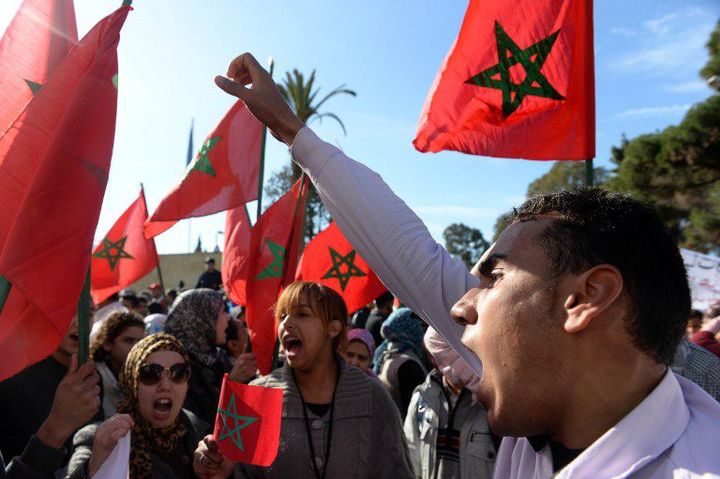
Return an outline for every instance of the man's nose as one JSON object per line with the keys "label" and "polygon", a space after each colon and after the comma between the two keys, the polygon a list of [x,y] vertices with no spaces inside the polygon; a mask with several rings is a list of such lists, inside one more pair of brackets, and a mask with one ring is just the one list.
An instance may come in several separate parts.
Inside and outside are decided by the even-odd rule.
{"label": "man's nose", "polygon": [[474,288],[469,291],[452,306],[450,313],[454,321],[462,325],[471,325],[476,323],[478,318],[476,304],[477,297],[480,291],[479,288]]}

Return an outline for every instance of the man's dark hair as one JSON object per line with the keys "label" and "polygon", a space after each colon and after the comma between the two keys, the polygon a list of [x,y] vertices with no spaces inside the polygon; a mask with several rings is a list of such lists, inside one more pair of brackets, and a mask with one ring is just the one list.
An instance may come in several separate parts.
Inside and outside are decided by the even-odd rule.
{"label": "man's dark hair", "polygon": [[702,311],[696,309],[692,309],[689,314],[688,320],[689,319],[698,319],[702,320],[704,316],[704,315]]}
{"label": "man's dark hair", "polygon": [[610,264],[619,269],[624,281],[624,289],[630,299],[631,309],[626,318],[627,329],[637,347],[658,361],[667,364],[671,363],[680,340],[684,333],[691,304],[686,271],[679,250],[654,209],[623,194],[613,193],[600,188],[583,187],[572,191],[534,195],[511,213],[508,223],[531,220],[542,215],[554,214],[558,217],[540,234],[540,242],[551,265],[553,275],[558,276],[567,273],[577,274],[599,264]]}
{"label": "man's dark hair", "polygon": [[148,314],[167,314],[167,310],[163,304],[160,301],[154,300],[148,304]]}
{"label": "man's dark hair", "polygon": [[376,307],[381,308],[391,306],[394,300],[394,296],[390,291],[386,291],[374,300]]}

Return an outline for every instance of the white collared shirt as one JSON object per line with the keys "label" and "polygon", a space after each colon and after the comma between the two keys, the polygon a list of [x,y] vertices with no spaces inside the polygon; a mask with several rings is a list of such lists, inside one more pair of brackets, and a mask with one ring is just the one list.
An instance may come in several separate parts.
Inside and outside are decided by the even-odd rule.
{"label": "white collared shirt", "polygon": [[657,387],[630,413],[554,476],[552,456],[548,444],[537,453],[526,438],[505,438],[501,445],[496,464],[495,479],[546,479],[552,477],[559,479],[690,478],[720,478],[720,404],[694,383],[669,371]]}

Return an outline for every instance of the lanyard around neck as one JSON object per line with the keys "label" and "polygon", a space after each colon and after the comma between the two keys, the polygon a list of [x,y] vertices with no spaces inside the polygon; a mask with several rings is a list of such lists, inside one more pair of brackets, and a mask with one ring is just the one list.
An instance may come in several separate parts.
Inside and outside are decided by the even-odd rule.
{"label": "lanyard around neck", "polygon": [[337,384],[339,381],[339,368],[338,371],[338,377],[334,388],[330,406],[330,420],[328,432],[328,438],[322,471],[321,473],[317,464],[310,423],[307,412],[307,407],[301,390],[296,380],[294,370],[293,371],[293,375],[302,403],[304,422],[309,444],[311,457],[311,461],[315,473],[316,479],[324,479],[327,469],[329,460],[332,437],[334,417],[335,394],[337,389]]}

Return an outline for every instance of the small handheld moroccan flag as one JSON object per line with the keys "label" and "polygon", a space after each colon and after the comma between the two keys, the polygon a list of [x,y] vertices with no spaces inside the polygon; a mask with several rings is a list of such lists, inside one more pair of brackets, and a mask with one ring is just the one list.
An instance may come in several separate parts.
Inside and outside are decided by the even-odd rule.
{"label": "small handheld moroccan flag", "polygon": [[223,380],[214,429],[214,437],[223,455],[233,461],[266,467],[272,464],[278,453],[282,414],[283,389],[247,385],[231,381],[226,373]]}
{"label": "small handheld moroccan flag", "polygon": [[422,111],[414,146],[420,152],[451,150],[478,155],[539,160],[582,160],[595,157],[594,63],[593,40],[592,0],[470,0],[458,37],[440,68]]}

